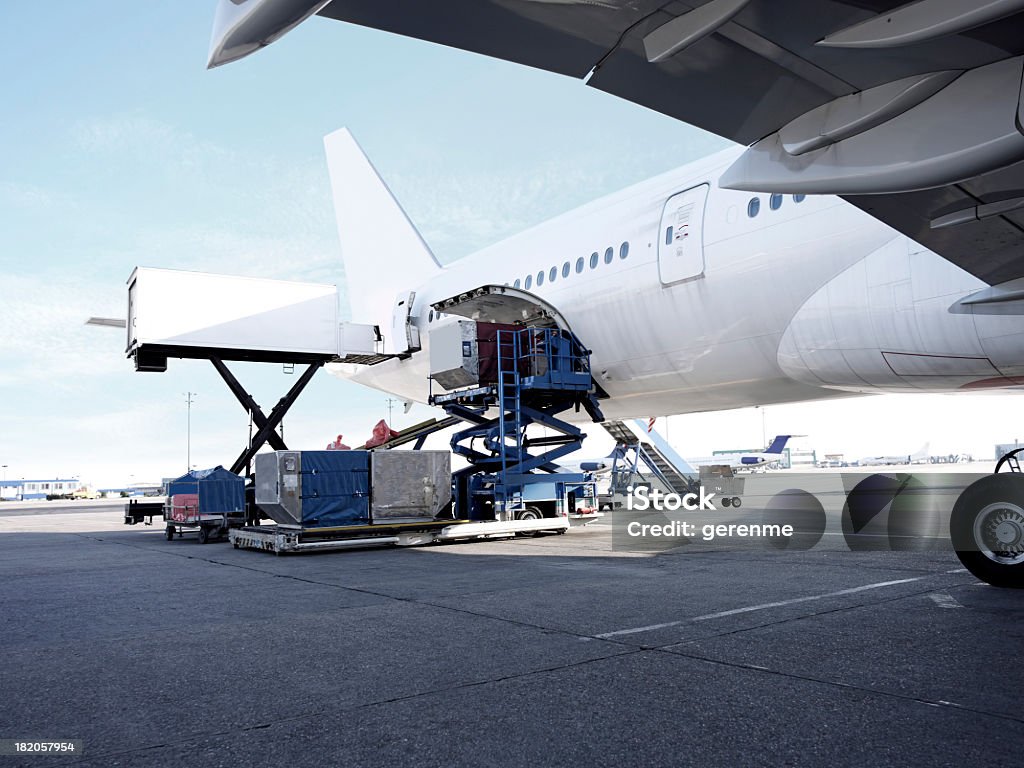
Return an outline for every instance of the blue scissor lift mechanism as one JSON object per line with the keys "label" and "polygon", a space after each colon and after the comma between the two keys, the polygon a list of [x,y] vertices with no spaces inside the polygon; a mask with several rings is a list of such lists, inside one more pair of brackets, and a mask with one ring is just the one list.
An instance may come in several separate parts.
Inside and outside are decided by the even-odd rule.
{"label": "blue scissor lift mechanism", "polygon": [[[469,461],[469,466],[453,473],[453,497],[458,517],[474,520],[515,520],[523,513],[529,486],[540,483],[556,483],[567,489],[588,482],[585,474],[563,472],[554,462],[580,448],[585,435],[579,428],[558,417],[567,411],[583,409],[596,422],[604,421],[594,391],[590,365],[590,352],[571,331],[546,327],[525,327],[515,330],[498,330],[496,339],[497,379],[493,384],[442,394],[431,394],[430,403],[443,408],[448,415],[471,425],[452,436],[451,451]],[[527,437],[529,425],[540,425],[557,434]]]}

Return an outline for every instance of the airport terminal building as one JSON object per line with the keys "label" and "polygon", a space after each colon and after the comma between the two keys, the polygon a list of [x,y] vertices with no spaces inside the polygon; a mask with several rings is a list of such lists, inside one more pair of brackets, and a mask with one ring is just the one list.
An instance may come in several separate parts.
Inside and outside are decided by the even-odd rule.
{"label": "airport terminal building", "polygon": [[21,501],[25,500],[44,499],[51,495],[61,495],[70,494],[81,487],[81,481],[77,479],[61,479],[27,480],[21,479],[0,481],[0,499]]}

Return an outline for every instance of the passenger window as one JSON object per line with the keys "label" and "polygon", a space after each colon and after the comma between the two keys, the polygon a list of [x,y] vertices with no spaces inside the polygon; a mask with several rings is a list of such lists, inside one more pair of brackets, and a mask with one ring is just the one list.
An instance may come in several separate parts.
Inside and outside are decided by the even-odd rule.
{"label": "passenger window", "polygon": [[623,242],[620,247],[620,250],[619,254],[621,259],[626,259],[628,255],[629,249],[629,242]]}
{"label": "passenger window", "polygon": [[537,273],[536,280],[536,284],[539,288],[544,283],[545,275],[543,269]]}
{"label": "passenger window", "polygon": [[781,207],[783,200],[783,196],[780,194],[772,194],[770,197],[769,204],[772,211],[777,210]]}
{"label": "passenger window", "polygon": [[520,279],[515,279],[513,287],[518,289],[521,285],[521,283]]}
{"label": "passenger window", "polygon": [[548,278],[550,283],[556,280],[558,272],[557,267],[552,266],[550,269]]}
{"label": "passenger window", "polygon": [[562,271],[562,277],[565,278],[569,276],[570,270],[570,265],[568,261],[563,264]]}
{"label": "passenger window", "polygon": [[614,249],[610,247],[606,249],[604,256],[604,260],[605,264],[611,264],[613,260],[614,256]]}
{"label": "passenger window", "polygon": [[531,288],[532,282],[532,277],[533,276],[529,275],[525,278],[525,289],[528,290]]}
{"label": "passenger window", "polygon": [[668,247],[672,244],[673,236],[673,227],[669,226],[666,230],[665,243]]}
{"label": "passenger window", "polygon": [[579,257],[577,260],[575,269],[576,273],[582,273],[585,265],[585,260],[583,257]]}
{"label": "passenger window", "polygon": [[434,320],[434,311],[431,309],[428,315],[428,322],[433,322]]}
{"label": "passenger window", "polygon": [[593,252],[590,258],[590,268],[595,269],[598,264],[599,260],[599,256],[597,252]]}
{"label": "passenger window", "polygon": [[802,203],[805,199],[807,195],[801,194],[794,194],[792,197],[794,203]]}
{"label": "passenger window", "polygon": [[747,209],[748,217],[754,218],[758,215],[760,208],[760,199],[756,197],[749,201]]}

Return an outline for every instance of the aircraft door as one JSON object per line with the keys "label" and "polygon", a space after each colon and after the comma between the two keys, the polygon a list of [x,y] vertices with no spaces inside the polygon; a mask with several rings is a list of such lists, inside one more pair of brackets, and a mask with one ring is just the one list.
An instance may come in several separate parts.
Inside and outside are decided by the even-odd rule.
{"label": "aircraft door", "polygon": [[664,286],[687,280],[703,277],[705,269],[703,247],[703,222],[709,185],[703,184],[674,195],[668,199],[663,210],[659,240],[658,261],[660,281]]}

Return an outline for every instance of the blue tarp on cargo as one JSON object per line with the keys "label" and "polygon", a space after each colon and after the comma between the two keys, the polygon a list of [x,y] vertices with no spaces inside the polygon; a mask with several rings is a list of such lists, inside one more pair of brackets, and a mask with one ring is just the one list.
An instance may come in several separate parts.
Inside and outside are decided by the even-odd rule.
{"label": "blue tarp on cargo", "polygon": [[198,511],[202,514],[216,514],[245,512],[245,495],[243,478],[225,469],[221,465],[210,469],[193,470],[167,483],[167,495],[172,496],[176,494],[197,494],[199,498]]}
{"label": "blue tarp on cargo", "polygon": [[303,451],[301,455],[302,525],[309,527],[327,527],[366,524],[370,523],[369,502],[370,498],[369,451],[334,450],[330,451]]}

